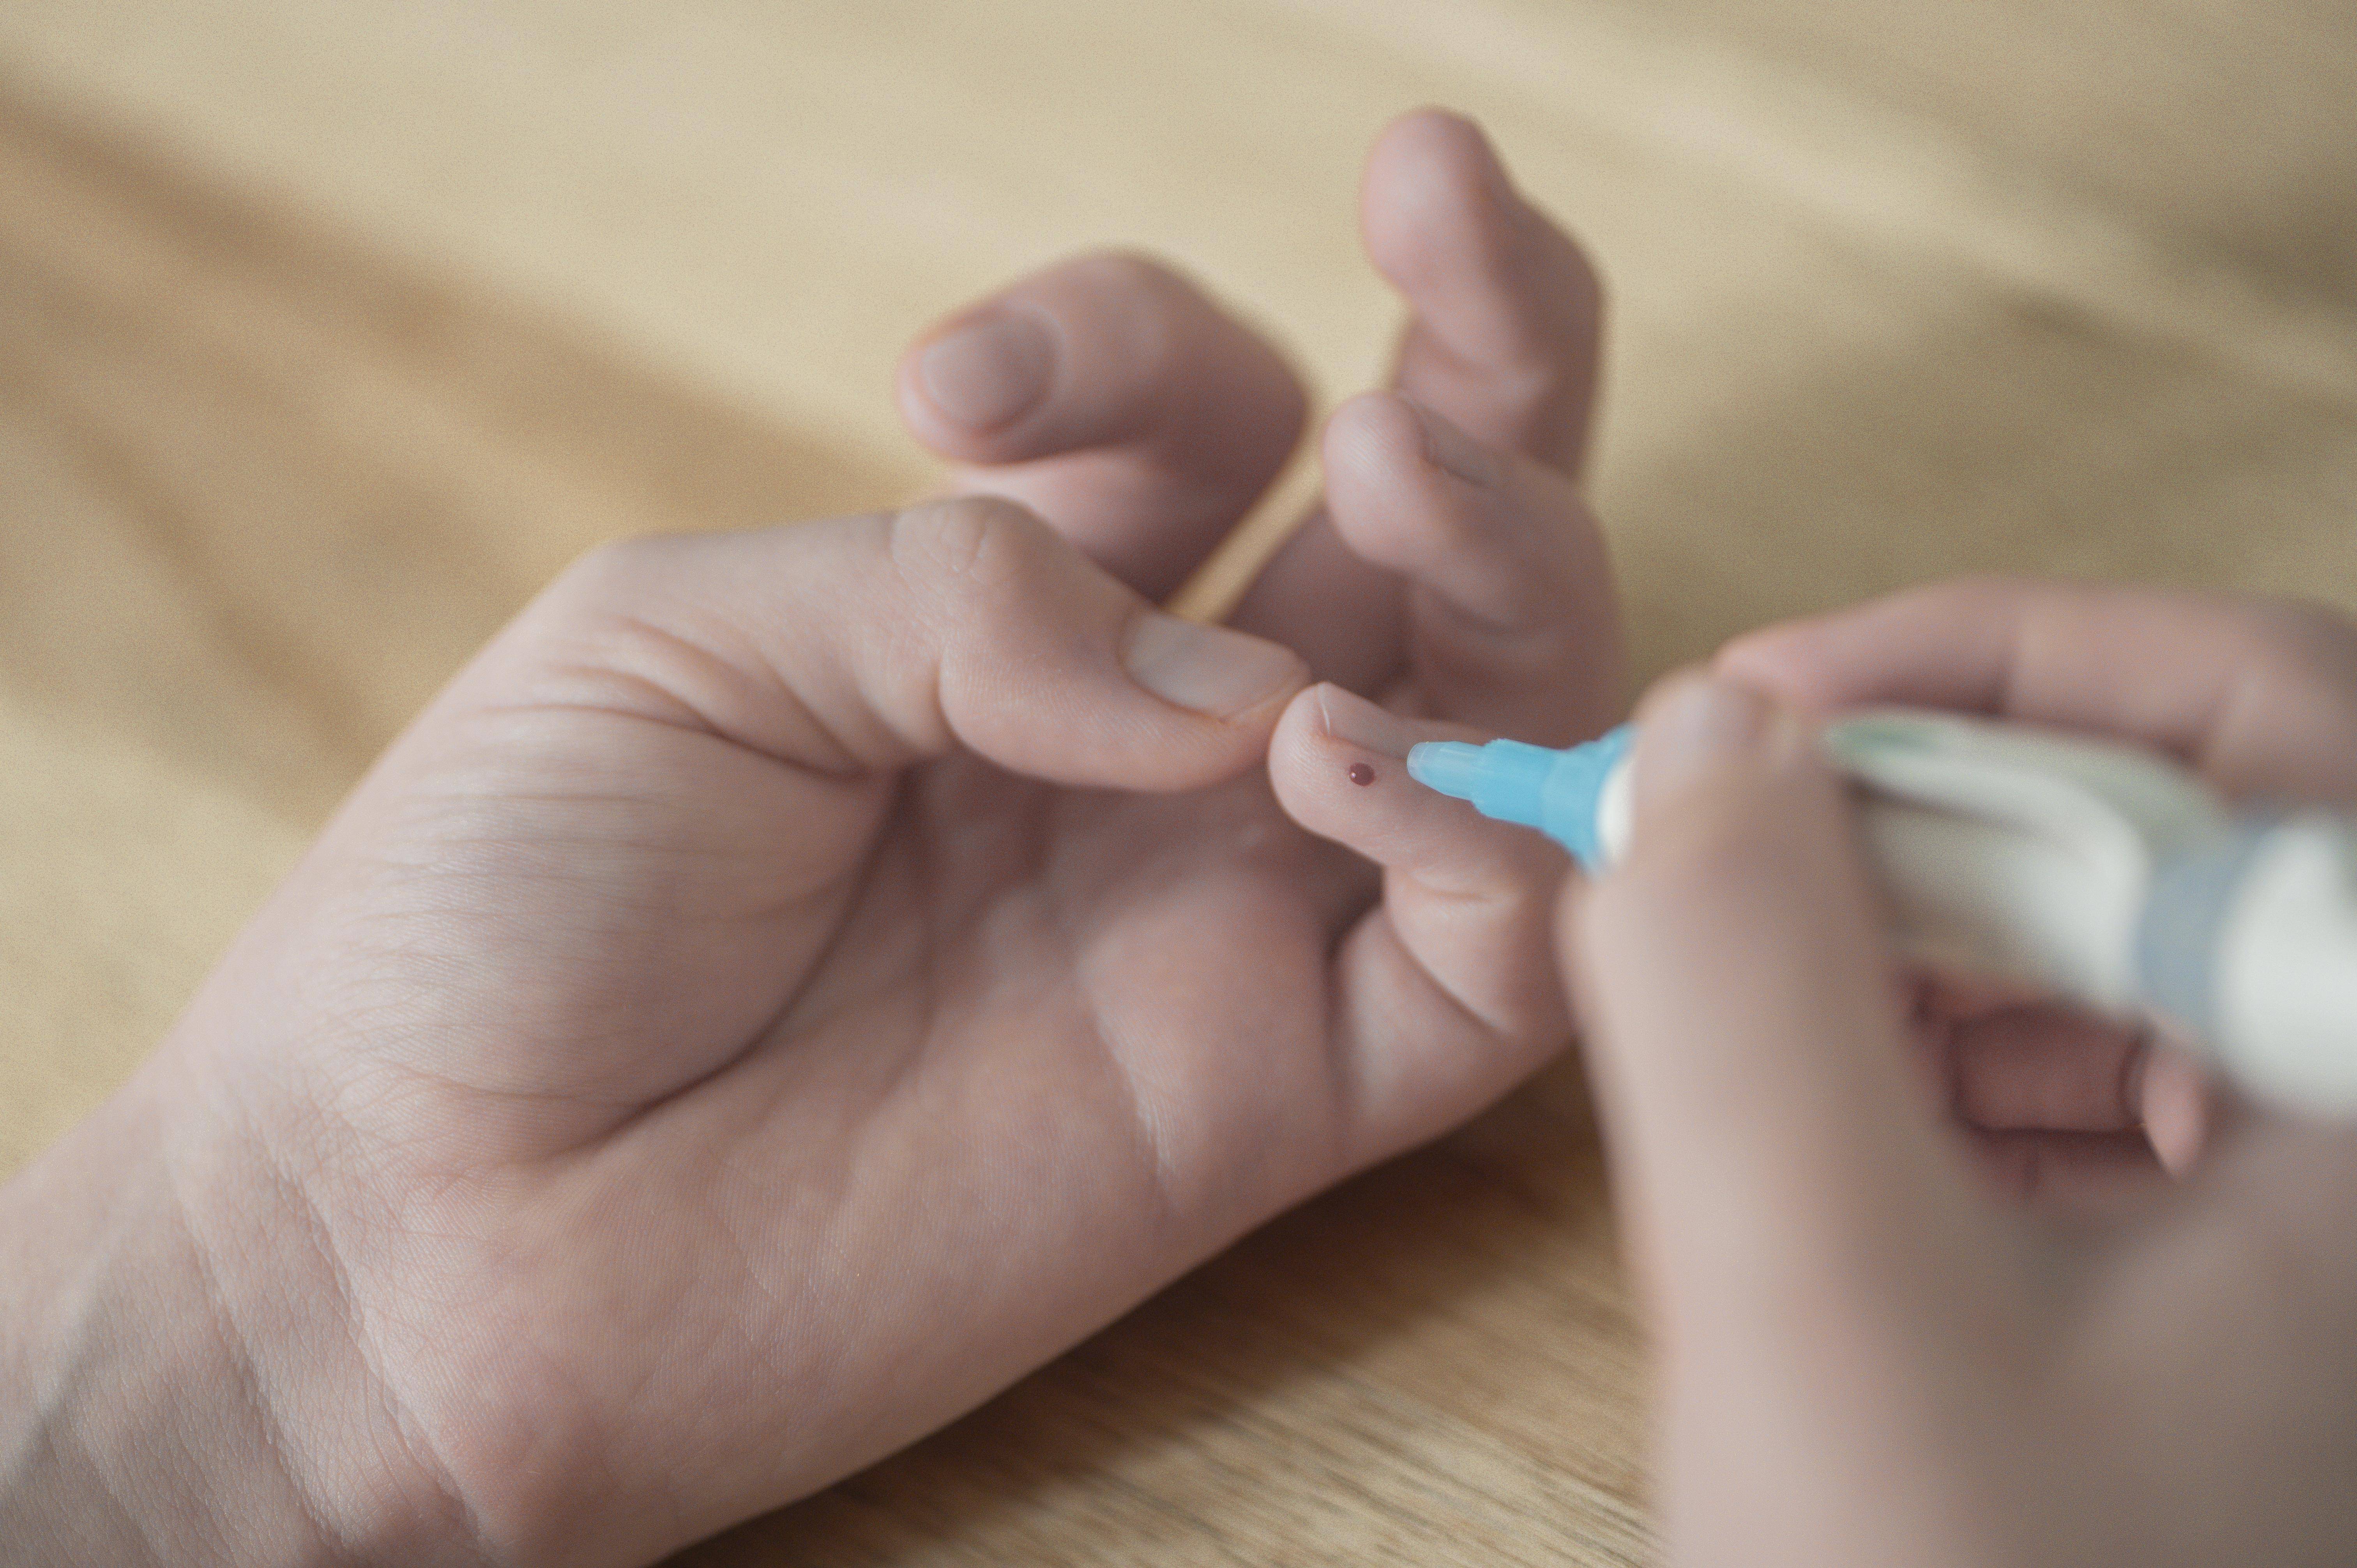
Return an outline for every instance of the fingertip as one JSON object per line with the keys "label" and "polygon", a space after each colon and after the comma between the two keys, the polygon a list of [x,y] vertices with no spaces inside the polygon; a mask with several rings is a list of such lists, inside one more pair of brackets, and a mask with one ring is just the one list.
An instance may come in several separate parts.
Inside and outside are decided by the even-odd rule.
{"label": "fingertip", "polygon": [[1561,744],[1596,733],[1618,714],[1624,699],[1618,609],[1602,538],[1570,480],[1534,459],[1483,445],[1444,415],[1405,394],[1382,392],[1351,400],[1329,423],[1323,448],[1331,527],[1356,556],[1397,576],[1411,588],[1411,665],[1428,710],[1541,744]]}
{"label": "fingertip", "polygon": [[1297,802],[1304,786],[1318,769],[1318,757],[1325,740],[1322,694],[1328,690],[1326,682],[1316,682],[1293,694],[1278,715],[1269,741],[1269,768],[1272,789],[1283,809],[1299,820]]}
{"label": "fingertip", "polygon": [[1479,122],[1462,113],[1437,104],[1424,104],[1398,114],[1379,133],[1371,151],[1370,165],[1437,148],[1464,156],[1488,156],[1493,165],[1497,162]]}
{"label": "fingertip", "polygon": [[2215,1094],[2197,1060],[2179,1047],[2158,1039],[2148,1046],[2139,1065],[2134,1108],[2157,1159],[2172,1176],[2182,1178],[2190,1173],[2209,1143]]}
{"label": "fingertip", "polygon": [[[1372,392],[1351,398],[1330,416],[1320,446],[1329,507],[1336,527],[1357,554],[1379,565],[1412,577],[1454,599],[1463,594],[1463,585],[1443,579],[1466,575],[1468,550],[1488,558],[1507,554],[1501,510],[1510,510],[1516,499],[1497,494],[1508,478],[1508,463],[1437,413],[1397,392]],[[1524,560],[1521,571],[1538,570],[1543,563]]]}
{"label": "fingertip", "polygon": [[1633,832],[1619,870],[1602,881],[1615,898],[1636,897],[1661,911],[1812,909],[1830,932],[1838,927],[1859,951],[1878,950],[1872,889],[1849,826],[1839,783],[1818,754],[1813,730],[1793,711],[1747,687],[1694,669],[1661,682],[1640,708],[1632,766]]}
{"label": "fingertip", "polygon": [[935,647],[935,662],[906,664],[891,682],[869,677],[854,699],[871,705],[888,702],[900,732],[924,732],[936,750],[952,740],[1022,775],[1073,785],[1152,790],[1192,789],[1236,777],[1262,760],[1270,725],[1308,673],[1290,649],[1233,630],[1188,622],[1158,611],[1092,562],[1033,511],[1003,498],[969,495],[909,507],[888,520],[875,575],[912,591],[863,641],[896,659],[913,642]]}
{"label": "fingertip", "polygon": [[1386,125],[1371,148],[1361,179],[1372,241],[1378,230],[1371,225],[1394,209],[1392,203],[1443,203],[1461,213],[1469,199],[1512,199],[1511,177],[1480,124],[1466,115],[1437,106],[1427,106],[1403,114]]}
{"label": "fingertip", "polygon": [[1421,740],[1469,738],[1473,733],[1448,724],[1405,717],[1341,687],[1322,682],[1296,696],[1280,722],[1271,750],[1271,781],[1286,813],[1305,828],[1437,890],[1481,895],[1526,881],[1534,866],[1558,867],[1564,856],[1534,832],[1482,819],[1466,805],[1415,784],[1405,767],[1407,751]]}
{"label": "fingertip", "polygon": [[1727,775],[1772,762],[1785,743],[1779,730],[1789,722],[1775,704],[1750,686],[1716,675],[1706,667],[1679,671],[1658,684],[1641,703],[1632,768],[1633,798],[1641,829],[1647,819],[1678,811],[1685,797]]}
{"label": "fingertip", "polygon": [[1321,455],[1330,477],[1338,469],[1351,474],[1365,469],[1395,470],[1420,451],[1421,436],[1415,414],[1404,396],[1387,390],[1358,393],[1342,403],[1329,417],[1321,441]]}
{"label": "fingertip", "polygon": [[1408,779],[1404,762],[1408,748],[1426,736],[1422,727],[1336,684],[1318,682],[1290,701],[1272,739],[1272,783],[1287,812],[1313,831],[1360,848],[1352,822],[1363,828],[1369,810],[1379,808],[1398,789],[1422,790]]}
{"label": "fingertip", "polygon": [[1057,330],[1050,317],[996,298],[957,314],[923,335],[904,353],[896,372],[896,395],[905,424],[919,441],[942,456],[963,461],[997,461],[1018,441],[1023,424],[1052,402],[1060,358]]}
{"label": "fingertip", "polygon": [[1400,360],[1400,384],[1481,438],[1523,451],[1568,472],[1577,468],[1586,443],[1602,305],[1600,283],[1584,251],[1517,190],[1486,135],[1472,122],[1439,111],[1418,111],[1388,127],[1371,154],[1361,188],[1361,234],[1372,263],[1405,297],[1414,313]]}
{"label": "fingertip", "polygon": [[1284,645],[1221,626],[1206,625],[1149,608],[1136,617],[1122,650],[1125,667],[1136,683],[1163,701],[1193,714],[1251,728],[1272,725],[1309,678],[1307,666],[1297,654]]}
{"label": "fingertip", "polygon": [[1213,429],[1251,446],[1255,460],[1289,451],[1308,409],[1307,393],[1293,368],[1274,345],[1188,277],[1147,254],[1112,251],[1084,254],[1040,270],[955,313],[920,335],[901,359],[895,380],[903,413],[960,460],[998,463],[1033,459],[1080,449],[1201,435]]}
{"label": "fingertip", "polygon": [[1321,434],[1319,448],[1329,511],[1351,548],[1361,556],[1392,570],[1404,569],[1398,535],[1416,518],[1431,510],[1417,499],[1431,482],[1422,457],[1423,437],[1415,410],[1397,393],[1376,392],[1355,395],[1334,411]]}
{"label": "fingertip", "polygon": [[1361,231],[1371,260],[1392,283],[1412,297],[1430,286],[1436,264],[1449,258],[1429,242],[1433,236],[1494,235],[1520,203],[1506,171],[1478,124],[1446,109],[1426,108],[1405,114],[1384,129],[1370,152],[1361,184]]}

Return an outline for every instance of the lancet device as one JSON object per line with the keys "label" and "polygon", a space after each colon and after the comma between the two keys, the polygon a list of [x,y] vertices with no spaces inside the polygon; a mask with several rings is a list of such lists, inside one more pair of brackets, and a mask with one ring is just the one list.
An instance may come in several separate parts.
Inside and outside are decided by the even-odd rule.
{"label": "lancet device", "polygon": [[[2039,728],[1916,710],[1880,709],[1846,717],[1822,732],[1827,757],[1855,786],[1865,847],[1885,890],[1900,949],[1930,968],[2013,982],[2057,994],[2110,1016],[2153,1020],[2249,1092],[2283,1109],[2357,1118],[2357,826],[2333,812],[2238,813],[2188,771],[2139,749]],[[1630,836],[1631,730],[1561,751],[1512,742],[1420,744],[1407,757],[1410,777],[1493,818],[1538,827],[1598,872],[1620,855]]]}

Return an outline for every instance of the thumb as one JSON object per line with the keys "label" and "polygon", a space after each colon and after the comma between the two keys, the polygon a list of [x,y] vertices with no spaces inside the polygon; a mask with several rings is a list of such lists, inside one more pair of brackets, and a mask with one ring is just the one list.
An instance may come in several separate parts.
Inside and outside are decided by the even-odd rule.
{"label": "thumb", "polygon": [[1024,508],[995,498],[963,496],[884,514],[737,534],[649,538],[605,548],[561,578],[445,695],[442,709],[531,704],[555,687],[567,706],[591,705],[694,728],[824,778],[878,773],[963,747],[1015,772],[1060,784],[1178,790],[1220,781],[1257,762],[1285,701],[1308,682],[1301,660],[1276,643],[1161,614]]}
{"label": "thumb", "polygon": [[1968,1197],[1904,1047],[1898,973],[1839,788],[1798,718],[1737,684],[1696,674],[1674,681],[1645,705],[1634,762],[1635,832],[1627,860],[1577,899],[1563,941],[1584,1010],[1617,1173],[1637,1210],[1641,1258],[1672,1301],[1755,1295],[1766,1281],[1853,1278],[1932,1240],[1940,1209],[1961,1219]]}

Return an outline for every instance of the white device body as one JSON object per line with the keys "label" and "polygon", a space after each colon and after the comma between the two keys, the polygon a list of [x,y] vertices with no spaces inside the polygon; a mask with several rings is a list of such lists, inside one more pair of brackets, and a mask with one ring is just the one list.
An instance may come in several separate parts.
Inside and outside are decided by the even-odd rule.
{"label": "white device body", "polygon": [[[2191,774],[2138,750],[2028,727],[1913,710],[1877,710],[1834,723],[1824,736],[1828,756],[1858,787],[1862,836],[1889,905],[1896,938],[1908,955],[1937,970],[1986,976],[2058,994],[2107,1015],[2154,1020],[2249,1091],[2280,1107],[2357,1116],[2357,836],[2346,821],[2321,811],[2278,820],[2240,819]],[[1631,827],[1629,766],[1625,761],[1606,783],[1598,803],[1598,837],[1608,862],[1623,852]]]}

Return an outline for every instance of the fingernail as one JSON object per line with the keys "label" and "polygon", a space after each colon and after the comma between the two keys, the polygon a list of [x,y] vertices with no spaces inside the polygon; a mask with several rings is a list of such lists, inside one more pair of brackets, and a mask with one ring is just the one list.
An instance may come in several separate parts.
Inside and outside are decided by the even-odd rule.
{"label": "fingernail", "polygon": [[1318,689],[1317,698],[1323,725],[1329,736],[1365,750],[1394,758],[1404,758],[1419,736],[1412,733],[1405,722],[1383,708],[1341,688],[1326,683]]}
{"label": "fingernail", "polygon": [[1138,684],[1175,705],[1222,718],[1243,713],[1299,684],[1303,678],[1301,661],[1288,649],[1256,638],[1152,611],[1137,621],[1124,658],[1127,669]]}
{"label": "fingernail", "polygon": [[1496,483],[1501,474],[1498,457],[1446,419],[1414,400],[1404,397],[1400,399],[1415,413],[1420,428],[1423,454],[1427,463],[1469,484],[1487,488]]}
{"label": "fingernail", "polygon": [[981,316],[928,347],[918,360],[918,378],[930,403],[949,420],[979,435],[1005,426],[1034,406],[1047,392],[1054,349],[1043,326],[1025,313],[1001,310]]}
{"label": "fingernail", "polygon": [[1682,682],[1643,714],[1639,777],[1647,793],[1676,788],[1759,746],[1766,732],[1770,710],[1764,700],[1748,688],[1706,675],[1695,675]]}

